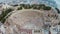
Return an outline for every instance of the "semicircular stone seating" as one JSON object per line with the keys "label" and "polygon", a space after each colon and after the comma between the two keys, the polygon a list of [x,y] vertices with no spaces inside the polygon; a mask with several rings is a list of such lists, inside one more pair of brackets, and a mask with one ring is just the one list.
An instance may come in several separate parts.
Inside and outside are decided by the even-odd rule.
{"label": "semicircular stone seating", "polygon": [[[26,11],[22,10],[20,11],[18,11],[14,13],[6,20],[5,25],[6,26],[9,28],[11,27],[13,31],[14,32],[18,32],[15,34],[17,34],[23,31],[26,32],[30,32],[30,34],[31,34],[32,30],[38,30],[43,29],[41,28],[45,25],[49,25],[47,24],[52,25],[53,25],[59,22],[59,20],[55,18],[57,14],[57,13],[52,10],[48,11],[41,10],[43,11],[37,10],[24,10]],[[8,30],[10,29],[5,29]],[[52,15],[53,15],[53,16],[52,17]],[[57,18],[58,18],[58,17],[57,16]]]}

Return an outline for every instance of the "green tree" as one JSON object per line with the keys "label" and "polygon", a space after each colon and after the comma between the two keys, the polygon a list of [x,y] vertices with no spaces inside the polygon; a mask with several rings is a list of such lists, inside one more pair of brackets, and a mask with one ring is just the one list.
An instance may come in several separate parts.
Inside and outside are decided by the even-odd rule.
{"label": "green tree", "polygon": [[24,8],[27,9],[31,9],[31,5],[29,4],[25,4]]}
{"label": "green tree", "polygon": [[22,10],[23,8],[21,6],[16,9],[18,10]]}
{"label": "green tree", "polygon": [[47,6],[43,7],[43,10],[51,10],[51,7]]}
{"label": "green tree", "polygon": [[10,5],[14,7],[18,6],[18,4],[17,4],[13,4],[15,5]]}
{"label": "green tree", "polygon": [[39,10],[44,8],[46,6],[43,4],[34,4],[32,5],[33,9],[38,9]]}
{"label": "green tree", "polygon": [[60,22],[57,24],[60,25]]}
{"label": "green tree", "polygon": [[39,4],[39,5],[42,10],[45,6],[45,4]]}
{"label": "green tree", "polygon": [[7,9],[2,11],[2,14],[0,16],[0,20],[3,24],[5,22],[6,18],[5,18],[8,14],[9,13],[14,10],[10,8]]}
{"label": "green tree", "polygon": [[54,8],[56,9],[59,14],[60,12],[60,10],[58,8]]}
{"label": "green tree", "polygon": [[24,7],[26,5],[24,4],[20,4],[21,7]]}
{"label": "green tree", "polygon": [[35,5],[32,5],[33,9],[37,9],[40,10],[41,8],[41,6],[37,4],[33,4]]}

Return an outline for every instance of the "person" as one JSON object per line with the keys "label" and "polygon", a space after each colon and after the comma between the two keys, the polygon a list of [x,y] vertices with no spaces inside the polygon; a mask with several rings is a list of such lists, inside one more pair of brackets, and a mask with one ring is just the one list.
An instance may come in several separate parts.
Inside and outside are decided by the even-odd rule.
{"label": "person", "polygon": [[50,34],[51,34],[50,30],[49,33]]}

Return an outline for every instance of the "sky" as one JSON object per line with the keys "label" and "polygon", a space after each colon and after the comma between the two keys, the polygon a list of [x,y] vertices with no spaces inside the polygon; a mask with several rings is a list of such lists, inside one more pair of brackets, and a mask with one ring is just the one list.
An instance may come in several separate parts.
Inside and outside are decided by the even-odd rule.
{"label": "sky", "polygon": [[60,9],[60,0],[55,0],[59,9]]}
{"label": "sky", "polygon": [[[60,0],[55,0],[59,9],[60,9]],[[0,0],[0,2],[3,2],[4,0]],[[9,0],[8,0],[9,1]],[[11,1],[11,0],[10,1]]]}

